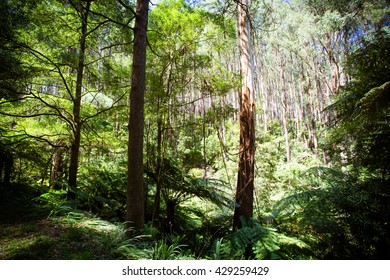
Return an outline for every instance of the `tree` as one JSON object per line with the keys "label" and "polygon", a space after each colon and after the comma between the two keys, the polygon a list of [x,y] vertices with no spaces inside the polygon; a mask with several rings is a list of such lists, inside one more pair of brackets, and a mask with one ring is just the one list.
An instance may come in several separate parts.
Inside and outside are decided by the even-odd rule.
{"label": "tree", "polygon": [[[344,67],[350,77],[349,82],[341,88],[332,105],[327,108],[335,113],[327,142],[333,160],[331,168],[320,167],[311,169],[307,173],[310,184],[313,188],[301,191],[295,190],[293,195],[283,199],[278,204],[283,207],[274,212],[282,213],[277,224],[281,227],[299,226],[301,231],[317,241],[313,245],[314,251],[321,252],[318,257],[336,259],[388,259],[390,250],[389,227],[388,221],[390,217],[390,191],[389,187],[390,171],[390,132],[389,128],[390,104],[390,55],[388,47],[390,43],[390,30],[387,25],[377,30],[373,29],[357,39],[357,48],[348,56]],[[294,218],[287,224],[281,220]],[[302,209],[302,211],[292,210],[295,208]]]}
{"label": "tree", "polygon": [[204,117],[201,120],[201,112],[206,110],[205,104],[210,102],[212,94],[203,87],[205,79],[212,83],[210,76],[214,79],[215,75],[206,74],[214,64],[210,63],[212,50],[206,49],[206,44],[219,35],[209,17],[204,10],[191,8],[184,0],[169,0],[160,2],[158,7],[154,8],[149,17],[149,26],[148,41],[151,47],[148,58],[148,67],[147,71],[148,93],[145,101],[147,105],[145,113],[148,123],[146,134],[147,158],[147,170],[154,174],[155,187],[152,220],[156,223],[159,217],[163,187],[162,182],[164,166],[167,159],[173,157],[183,162],[182,167],[186,169],[206,164],[201,151],[201,140],[202,132],[198,130],[207,122]]}
{"label": "tree", "polygon": [[13,7],[6,0],[0,0],[0,12],[2,15],[2,20],[0,23],[0,99],[5,98],[15,98],[17,95],[17,86],[20,85],[22,80],[28,76],[28,73],[23,69],[17,49],[13,43],[17,37],[16,30],[25,26],[27,22],[26,17],[20,10]]}
{"label": "tree", "polygon": [[240,137],[239,160],[236,195],[236,200],[233,223],[233,229],[236,230],[241,227],[241,216],[248,219],[252,217],[253,213],[254,172],[255,138],[255,127],[254,118],[255,108],[254,93],[252,87],[251,48],[250,35],[249,18],[249,8],[247,0],[244,0],[237,3],[238,14],[237,19],[238,43],[240,58],[240,72],[242,79],[242,86],[239,94],[240,112],[239,120],[240,124]]}
{"label": "tree", "polygon": [[[122,67],[118,67],[119,56],[125,57],[122,47],[126,44],[117,30],[121,29],[128,30],[132,19],[122,14],[123,7],[118,3],[104,3],[96,1],[66,1],[56,0],[49,5],[44,1],[36,1],[32,4],[26,6],[13,2],[13,7],[7,10],[8,14],[15,10],[21,10],[27,17],[26,21],[35,24],[26,24],[18,29],[17,38],[12,41],[14,47],[18,52],[23,68],[29,71],[30,76],[25,76],[27,86],[19,86],[16,99],[1,103],[0,114],[15,118],[15,125],[7,132],[20,133],[24,137],[41,141],[46,144],[46,156],[51,157],[50,153],[60,161],[58,148],[62,148],[64,153],[70,151],[70,159],[67,163],[68,172],[69,198],[74,198],[80,161],[80,149],[84,145],[82,135],[88,136],[87,130],[95,133],[93,125],[94,119],[115,107],[125,94]],[[51,171],[56,174],[55,163]]]}
{"label": "tree", "polygon": [[[78,53],[77,72],[75,93],[72,97],[73,103],[73,140],[71,146],[69,173],[68,183],[71,188],[76,188],[78,167],[79,163],[79,152],[80,148],[81,138],[82,123],[80,118],[81,106],[82,91],[84,74],[85,63],[86,47],[86,41],[88,34],[88,19],[91,5],[91,1],[87,0],[84,7],[80,2],[80,6],[77,9],[80,14],[81,20],[81,33],[79,39],[79,48]],[[68,194],[70,198],[74,198],[74,194],[71,190]]]}
{"label": "tree", "polygon": [[144,123],[144,96],[146,84],[146,80],[145,76],[146,70],[146,55],[149,0],[137,0],[135,25],[134,28],[134,38],[133,57],[132,74],[130,98],[130,115],[128,129],[129,129],[128,150],[128,177],[127,200],[127,208],[126,219],[133,228],[138,231],[143,229],[145,213],[144,209],[145,205],[144,200],[143,155]]}
{"label": "tree", "polygon": [[[18,86],[22,85],[22,80],[29,75],[23,68],[14,46],[13,42],[16,40],[16,30],[25,24],[26,24],[26,16],[17,9],[12,9],[11,5],[9,5],[8,1],[2,0],[0,2],[0,12],[2,15],[2,19],[0,23],[0,101],[5,102],[9,100],[18,99]],[[2,137],[0,139],[0,184],[4,183],[4,185],[10,183],[14,162],[14,152],[11,143]],[[0,126],[0,136],[3,136],[6,129]]]}
{"label": "tree", "polygon": [[351,82],[341,89],[340,95],[336,100],[329,108],[335,110],[337,115],[334,121],[335,126],[332,132],[332,138],[329,144],[335,146],[336,143],[340,149],[338,152],[343,153],[347,158],[347,162],[359,166],[363,166],[383,178],[383,180],[388,180],[390,173],[390,147],[389,137],[390,133],[389,124],[390,110],[389,112],[390,100],[389,96],[390,92],[390,61],[389,57],[390,31],[389,27],[383,27],[377,31],[373,30],[365,35],[361,40],[361,47],[355,51],[348,57],[347,64],[347,69],[351,77]]}

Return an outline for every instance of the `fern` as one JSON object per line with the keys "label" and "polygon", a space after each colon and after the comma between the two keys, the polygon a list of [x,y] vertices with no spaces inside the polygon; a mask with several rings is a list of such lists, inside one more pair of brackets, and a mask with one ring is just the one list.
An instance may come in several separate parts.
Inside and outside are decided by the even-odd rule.
{"label": "fern", "polygon": [[180,255],[182,251],[182,248],[186,246],[184,245],[179,244],[181,240],[177,238],[173,240],[174,241],[169,240],[174,238],[165,238],[160,241],[156,242],[153,248],[152,255],[152,259],[155,260],[171,260],[179,258]]}
{"label": "fern", "polygon": [[152,251],[149,246],[149,243],[143,241],[149,236],[142,235],[138,235],[140,236],[135,236],[129,239],[125,238],[126,237],[121,238],[122,242],[116,243],[114,244],[117,244],[117,249],[116,247],[115,252],[119,254],[125,258],[126,259],[134,260],[141,259],[150,259],[151,257]]}
{"label": "fern", "polygon": [[263,226],[253,219],[247,220],[242,218],[241,220],[243,227],[225,238],[229,242],[219,245],[219,254],[221,258],[232,259],[241,259],[245,258],[262,259],[279,259],[288,256],[283,253],[283,246],[293,246],[301,249],[308,248],[307,244],[297,238],[288,236],[283,233],[279,232],[274,228]]}
{"label": "fern", "polygon": [[384,180],[365,169],[342,171],[329,168],[314,168],[307,173],[307,181],[312,185],[310,189],[290,194],[278,202],[273,210],[274,222],[278,224],[279,228],[284,228],[287,232],[300,233],[311,246],[317,258],[388,258],[389,254],[390,241],[388,237],[388,229],[390,192],[388,188],[388,180]]}
{"label": "fern", "polygon": [[221,239],[215,241],[215,246],[214,251],[212,255],[212,259],[215,260],[219,260],[221,259],[221,255],[223,243],[223,238],[219,238]]}

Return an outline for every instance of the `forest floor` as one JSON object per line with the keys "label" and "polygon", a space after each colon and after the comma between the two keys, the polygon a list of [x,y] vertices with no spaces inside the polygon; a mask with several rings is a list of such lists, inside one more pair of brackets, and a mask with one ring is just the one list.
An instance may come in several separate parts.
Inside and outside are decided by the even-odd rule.
{"label": "forest floor", "polygon": [[86,212],[68,211],[61,213],[55,212],[46,205],[43,205],[35,198],[40,196],[26,186],[18,185],[7,191],[0,190],[0,259],[44,260],[67,259],[117,259],[121,257],[116,250],[123,240],[123,229],[113,224],[95,217]]}

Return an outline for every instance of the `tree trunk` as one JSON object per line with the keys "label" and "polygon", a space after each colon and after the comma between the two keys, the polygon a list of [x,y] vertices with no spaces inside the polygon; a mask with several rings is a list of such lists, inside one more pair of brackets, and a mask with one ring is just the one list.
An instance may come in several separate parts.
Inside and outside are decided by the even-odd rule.
{"label": "tree trunk", "polygon": [[255,137],[254,116],[255,104],[251,90],[252,86],[252,77],[250,61],[250,37],[248,19],[248,4],[247,0],[242,0],[238,5],[237,30],[238,28],[238,44],[240,55],[240,72],[242,79],[242,87],[239,94],[240,110],[240,135],[239,158],[238,174],[236,194],[236,200],[233,223],[233,230],[237,230],[242,226],[240,218],[242,216],[247,219],[251,218],[253,214],[254,169]]}
{"label": "tree trunk", "polygon": [[4,159],[4,154],[0,152],[0,157],[1,155],[0,162],[0,183],[4,182],[3,181],[3,171],[4,165],[4,161],[3,157]]}
{"label": "tree trunk", "polygon": [[52,166],[50,174],[50,187],[53,189],[61,189],[61,185],[58,183],[60,182],[64,172],[63,171],[64,164],[63,159],[63,148],[61,147],[55,147],[54,153],[52,157]]}
{"label": "tree trunk", "polygon": [[[162,135],[163,131],[162,122],[162,116],[160,115],[158,116],[157,127],[157,148],[156,169],[155,175],[156,177],[156,191],[154,199],[153,211],[152,216],[152,221],[153,225],[157,226],[157,222],[159,214],[160,209],[161,195],[162,185],[161,178],[161,174],[163,162],[162,153]],[[157,111],[159,115],[160,113],[160,100],[158,100],[158,109]]]}
{"label": "tree trunk", "polygon": [[8,153],[7,155],[6,153],[4,164],[4,178],[3,182],[5,186],[9,185],[11,180],[12,171],[14,163],[14,158],[12,153]]}
{"label": "tree trunk", "polygon": [[286,158],[287,162],[291,162],[291,151],[289,141],[290,143],[288,129],[287,108],[287,93],[286,82],[286,78],[284,70],[285,66],[285,63],[283,59],[283,55],[279,50],[279,46],[276,50],[276,55],[280,60],[279,64],[280,84],[281,99],[282,107],[282,122],[285,139],[285,146]]}
{"label": "tree trunk", "polygon": [[[134,30],[134,41],[131,90],[130,95],[130,109],[128,150],[128,175],[127,198],[127,208],[126,219],[129,223],[128,226],[132,227],[137,231],[143,230],[144,224],[144,218],[145,214],[144,203],[143,158],[144,109],[145,76],[147,39],[146,39],[148,19],[148,10],[149,0],[137,0],[136,14],[136,18]],[[132,234],[129,230],[128,235]]]}
{"label": "tree trunk", "polygon": [[81,35],[79,40],[80,44],[78,62],[75,94],[72,98],[73,104],[73,141],[71,145],[70,163],[69,170],[69,175],[68,182],[70,189],[68,192],[68,199],[74,199],[75,195],[74,191],[77,186],[77,177],[79,161],[79,155],[81,139],[82,122],[80,117],[81,105],[82,90],[85,61],[86,43],[88,23],[88,19],[90,8],[91,2],[86,0],[86,7],[81,6],[80,10],[82,18]]}

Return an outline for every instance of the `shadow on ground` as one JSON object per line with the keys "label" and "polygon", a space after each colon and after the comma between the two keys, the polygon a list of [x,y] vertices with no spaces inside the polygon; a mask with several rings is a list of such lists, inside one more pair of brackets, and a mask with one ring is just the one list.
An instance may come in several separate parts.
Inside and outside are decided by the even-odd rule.
{"label": "shadow on ground", "polygon": [[44,205],[40,205],[35,198],[41,194],[27,186],[19,185],[12,185],[5,189],[0,189],[0,259],[48,260],[49,259],[116,259],[119,257],[115,252],[115,247],[121,239],[121,233],[113,226],[106,222],[85,215],[81,213],[74,214],[68,213],[63,217],[49,217],[53,210]]}

